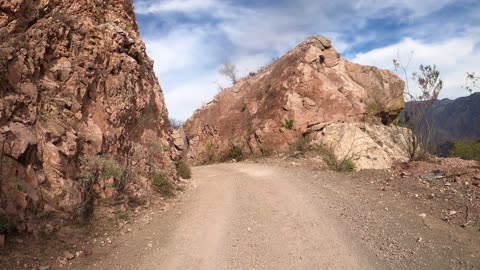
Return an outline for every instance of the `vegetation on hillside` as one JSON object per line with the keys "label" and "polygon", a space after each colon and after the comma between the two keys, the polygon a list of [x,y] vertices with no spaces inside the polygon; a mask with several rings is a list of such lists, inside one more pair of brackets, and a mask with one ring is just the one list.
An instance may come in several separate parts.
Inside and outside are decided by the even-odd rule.
{"label": "vegetation on hillside", "polygon": [[150,177],[150,180],[152,185],[155,190],[156,191],[162,195],[168,197],[172,197],[174,194],[174,186],[172,182],[171,183],[170,178],[168,174],[164,172],[158,172],[156,173]]}
{"label": "vegetation on hillside", "polygon": [[176,163],[176,168],[178,176],[184,179],[190,179],[192,174],[189,165],[187,164],[183,161],[180,161]]}
{"label": "vegetation on hillside", "polygon": [[94,185],[97,184],[100,179],[106,179],[113,178],[114,182],[114,187],[119,190],[123,188],[124,184],[124,179],[126,175],[126,168],[115,160],[104,156],[89,156],[80,158],[81,166],[86,173],[81,180],[82,192],[82,203],[77,209],[77,215],[80,217],[86,218],[90,217],[93,213],[95,197],[95,192]]}
{"label": "vegetation on hillside", "polygon": [[[411,110],[401,116],[401,125],[410,129],[411,131],[406,131],[402,133],[405,141],[405,148],[411,161],[416,160],[423,159],[427,157],[433,146],[432,136],[435,130],[435,124],[425,117],[425,113],[433,104],[437,99],[443,87],[443,82],[441,79],[440,74],[435,65],[419,65],[419,72],[413,72],[409,75],[408,66],[414,53],[412,53],[406,64],[402,63],[399,58],[392,60],[397,73],[405,79],[405,100],[411,104]],[[410,79],[414,81],[414,85],[410,85]]]}
{"label": "vegetation on hillside", "polygon": [[463,142],[457,142],[451,152],[452,156],[458,157],[467,160],[475,160],[480,161],[480,142],[473,143]]}
{"label": "vegetation on hillside", "polygon": [[474,72],[467,72],[464,88],[471,94],[472,94],[475,92],[480,91],[480,86],[479,84],[480,80],[480,76],[478,75]]}

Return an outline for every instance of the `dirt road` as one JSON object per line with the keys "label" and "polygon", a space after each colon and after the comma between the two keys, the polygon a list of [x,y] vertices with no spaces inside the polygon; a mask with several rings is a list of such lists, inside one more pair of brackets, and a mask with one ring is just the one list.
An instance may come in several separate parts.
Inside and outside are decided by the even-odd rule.
{"label": "dirt road", "polygon": [[454,229],[440,220],[419,215],[423,211],[409,202],[386,196],[384,192],[358,184],[348,175],[325,172],[288,169],[267,165],[248,163],[236,163],[194,168],[194,178],[192,186],[180,200],[168,211],[154,217],[148,224],[117,240],[118,244],[108,246],[87,257],[76,260],[73,267],[79,269],[479,269],[480,243],[479,232]]}

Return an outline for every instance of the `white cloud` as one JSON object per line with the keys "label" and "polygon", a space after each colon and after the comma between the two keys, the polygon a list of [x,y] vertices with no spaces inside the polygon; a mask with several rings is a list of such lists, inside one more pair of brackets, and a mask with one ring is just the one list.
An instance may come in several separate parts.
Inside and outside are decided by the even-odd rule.
{"label": "white cloud", "polygon": [[233,60],[233,61],[237,67],[239,73],[242,77],[247,75],[251,72],[255,72],[260,68],[266,65],[272,61],[272,57],[270,55],[263,53],[255,53],[257,54],[243,55],[238,56],[238,58]]}
{"label": "white cloud", "polygon": [[189,68],[195,64],[195,59],[198,59],[200,53],[197,48],[204,48],[204,40],[206,35],[204,31],[196,29],[180,29],[170,33],[166,36],[157,38],[154,36],[150,36],[145,39],[148,54],[155,62],[155,71],[158,77],[165,73],[176,72],[182,69]]}
{"label": "white cloud", "polygon": [[[217,72],[213,72],[199,75],[183,81],[165,93],[165,101],[169,110],[170,116],[176,119],[184,120],[191,116],[194,110],[200,108],[205,103],[209,102],[215,95],[218,91],[218,87],[215,82],[218,78]],[[222,82],[222,84],[227,82]]]}
{"label": "white cloud", "polygon": [[408,15],[411,16],[416,17],[432,13],[439,10],[445,6],[450,3],[455,2],[455,0],[420,0],[422,1],[414,0],[361,0],[356,2],[355,7],[357,9],[367,10],[373,13],[380,11],[384,12],[389,10],[392,14],[403,9],[409,11]]}
{"label": "white cloud", "polygon": [[[209,101],[218,90],[214,82],[220,79],[217,70],[226,59],[237,65],[243,75],[255,70],[270,62],[272,57],[280,56],[310,35],[323,34],[331,39],[337,50],[348,57],[365,64],[375,65],[390,69],[398,48],[402,48],[402,55],[407,55],[410,50],[416,51],[413,66],[421,63],[436,64],[442,73],[445,84],[444,96],[455,97],[463,93],[459,86],[463,83],[465,71],[475,71],[475,64],[479,59],[474,47],[478,41],[479,32],[468,30],[472,24],[478,23],[478,12],[480,5],[474,3],[479,0],[361,0],[357,1],[345,0],[332,1],[322,0],[273,1],[267,4],[263,1],[246,6],[243,1],[221,0],[135,0],[136,13],[156,22],[154,27],[146,28],[142,27],[142,35],[145,39],[149,54],[155,62],[155,69],[165,93],[167,105],[172,116],[183,120],[205,101]],[[464,17],[448,17],[440,19],[427,19],[430,14],[441,10],[453,2],[472,6]],[[389,32],[386,28],[391,27],[378,24],[372,25],[372,19],[388,20],[392,19],[402,26],[396,26],[395,31]],[[358,55],[355,50],[373,47],[382,47]],[[161,33],[155,29],[159,24],[162,28]],[[401,37],[409,37],[397,42]],[[392,42],[397,44],[384,46]],[[229,85],[226,81],[221,85]]]}
{"label": "white cloud", "polygon": [[158,14],[160,13],[175,12],[179,12],[188,13],[200,11],[206,11],[219,4],[216,0],[166,0],[162,1],[148,0],[144,0],[142,1],[137,1],[135,10],[137,14],[149,14],[154,13]]}
{"label": "white cloud", "polygon": [[361,64],[370,65],[392,70],[393,68],[393,59],[397,59],[400,55],[400,60],[405,66],[409,61],[410,56],[413,51],[413,54],[408,68],[410,73],[418,70],[419,65],[436,65],[444,82],[444,87],[441,94],[442,98],[454,98],[468,94],[461,87],[465,82],[465,73],[478,70],[478,64],[480,60],[480,51],[475,49],[476,44],[480,43],[480,37],[477,35],[469,36],[459,37],[444,41],[431,43],[409,38],[405,38],[401,42],[381,48],[374,49],[368,52],[357,54],[351,61]]}
{"label": "white cloud", "polygon": [[[199,108],[205,103],[209,102],[219,92],[219,87],[226,88],[230,87],[231,84],[228,78],[222,77],[217,71],[222,67],[220,62],[215,68],[213,68],[206,73],[197,74],[193,77],[184,79],[177,83],[171,85],[171,88],[165,91],[165,100],[169,109],[169,113],[178,119],[183,120],[187,119],[195,110]],[[260,54],[251,54],[253,55],[241,56],[237,59],[231,59],[232,61],[237,67],[240,76],[246,76],[249,72],[258,70],[261,67],[269,63],[271,60],[268,55]]]}

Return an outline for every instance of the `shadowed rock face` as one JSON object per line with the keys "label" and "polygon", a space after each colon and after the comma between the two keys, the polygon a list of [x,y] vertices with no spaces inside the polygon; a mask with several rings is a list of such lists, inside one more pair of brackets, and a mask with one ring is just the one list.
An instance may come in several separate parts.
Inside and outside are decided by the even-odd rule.
{"label": "shadowed rock face", "polygon": [[[0,6],[0,149],[2,186],[0,213],[15,214],[20,222],[20,229],[32,229],[28,226],[33,210],[59,213],[68,219],[82,202],[84,190],[82,180],[87,173],[80,164],[80,160],[100,155],[107,159],[116,161],[136,176],[127,180],[125,191],[134,196],[143,196],[151,188],[146,177],[155,170],[171,170],[171,144],[170,129],[161,89],[153,71],[153,64],[146,54],[144,44],[140,39],[131,0],[16,0],[2,1]],[[99,183],[93,187],[99,197],[108,197],[115,193],[110,183]]]}
{"label": "shadowed rock face", "polygon": [[250,155],[258,155],[286,150],[299,135],[320,131],[329,123],[340,122],[354,123],[367,120],[387,124],[395,119],[404,106],[403,92],[404,84],[401,79],[389,71],[367,66],[358,65],[342,59],[331,44],[329,40],[322,36],[316,36],[308,39],[268,66],[242,80],[230,89],[218,94],[215,99],[193,114],[184,127],[190,146],[189,158],[198,164],[213,159],[217,161],[228,154],[233,145]]}

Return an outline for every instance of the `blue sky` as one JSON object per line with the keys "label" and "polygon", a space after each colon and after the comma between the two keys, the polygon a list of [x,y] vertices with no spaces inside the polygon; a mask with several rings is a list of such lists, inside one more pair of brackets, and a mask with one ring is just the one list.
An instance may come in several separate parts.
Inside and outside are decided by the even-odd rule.
{"label": "blue sky", "polygon": [[238,1],[220,0],[133,0],[142,38],[146,44],[149,55],[155,62],[155,70],[163,90],[170,116],[183,121],[204,103],[210,101],[218,91],[218,83],[226,88],[230,84],[218,74],[219,67],[226,61],[236,64],[243,75],[256,70],[280,56],[311,35],[321,34],[327,36],[342,56],[354,62],[392,69],[392,59],[399,55],[404,58],[414,51],[410,67],[412,72],[420,64],[436,64],[442,75],[444,87],[441,97],[454,98],[468,94],[462,88],[467,71],[480,73],[480,0],[362,0],[352,1],[342,0],[330,1],[242,0]]}

